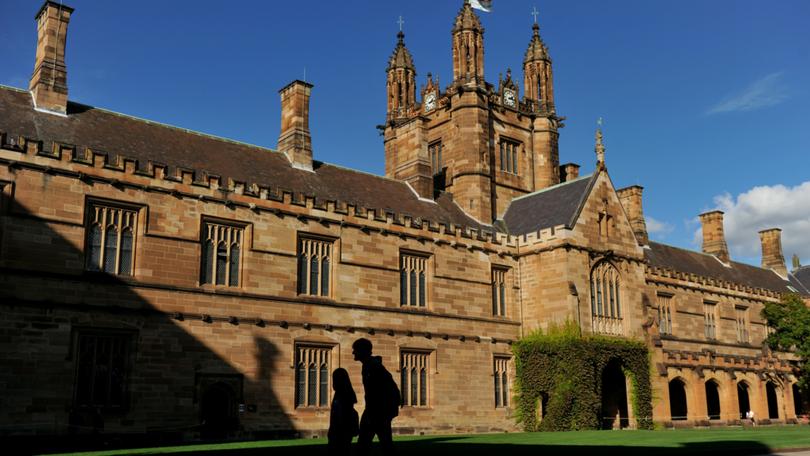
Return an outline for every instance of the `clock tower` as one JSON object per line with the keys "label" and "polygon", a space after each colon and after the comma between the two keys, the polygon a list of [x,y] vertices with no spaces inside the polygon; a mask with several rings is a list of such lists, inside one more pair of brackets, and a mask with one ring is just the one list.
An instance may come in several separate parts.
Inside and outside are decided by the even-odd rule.
{"label": "clock tower", "polygon": [[551,61],[536,24],[523,62],[524,84],[522,90],[509,69],[499,78],[497,87],[484,79],[484,27],[466,0],[454,21],[451,33],[453,81],[443,89],[430,72],[420,92],[421,104],[414,100],[414,65],[401,31],[387,70],[388,109],[385,130],[386,176],[407,182],[423,198],[432,198],[444,191],[465,212],[483,224],[489,225],[500,219],[513,199],[559,183],[558,130],[562,125],[554,106]]}

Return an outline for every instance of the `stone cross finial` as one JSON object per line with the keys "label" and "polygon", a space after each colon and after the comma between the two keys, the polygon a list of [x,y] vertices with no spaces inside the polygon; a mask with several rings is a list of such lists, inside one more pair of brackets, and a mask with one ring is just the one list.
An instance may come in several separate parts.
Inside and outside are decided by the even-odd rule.
{"label": "stone cross finial", "polygon": [[599,167],[603,167],[605,162],[605,148],[603,142],[603,136],[602,129],[603,119],[600,117],[597,122],[598,127],[596,131],[596,141],[595,150],[597,157],[597,164]]}
{"label": "stone cross finial", "polygon": [[539,12],[535,6],[533,9],[531,14],[534,16],[534,23],[536,24],[538,23],[538,19]]}
{"label": "stone cross finial", "polygon": [[403,29],[404,21],[402,17],[403,16],[399,16],[399,18],[397,22],[399,26],[399,31],[401,32]]}

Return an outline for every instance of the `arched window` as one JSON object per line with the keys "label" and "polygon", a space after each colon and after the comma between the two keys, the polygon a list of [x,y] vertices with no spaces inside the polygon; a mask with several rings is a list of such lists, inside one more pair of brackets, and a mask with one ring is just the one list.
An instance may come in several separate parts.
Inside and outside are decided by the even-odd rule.
{"label": "arched window", "polygon": [[242,241],[244,228],[239,226],[233,226],[210,222],[205,222],[202,243],[201,279],[202,283],[238,287],[241,266]]}
{"label": "arched window", "polygon": [[122,275],[131,275],[133,251],[133,234],[130,229],[126,229],[122,232],[121,241],[120,258],[119,273]]}
{"label": "arched window", "polygon": [[107,227],[105,235],[106,240],[104,264],[104,272],[115,274],[116,272],[116,255],[118,248],[118,232],[116,226],[111,225]]}
{"label": "arched window", "polygon": [[229,286],[238,286],[239,282],[239,266],[240,248],[238,243],[231,244],[229,263]]}
{"label": "arched window", "polygon": [[216,284],[221,285],[225,285],[226,281],[225,279],[227,271],[228,257],[227,247],[225,243],[222,242],[217,245],[216,264]]}
{"label": "arched window", "polygon": [[593,268],[590,282],[593,331],[597,333],[616,335],[623,335],[623,328],[621,304],[621,285],[619,271],[609,261],[602,261]]}
{"label": "arched window", "polygon": [[102,245],[101,238],[101,230],[99,224],[93,224],[90,231],[89,252],[88,259],[89,257],[88,265],[88,269],[92,271],[99,271],[101,268],[101,254],[102,250],[101,245]]}

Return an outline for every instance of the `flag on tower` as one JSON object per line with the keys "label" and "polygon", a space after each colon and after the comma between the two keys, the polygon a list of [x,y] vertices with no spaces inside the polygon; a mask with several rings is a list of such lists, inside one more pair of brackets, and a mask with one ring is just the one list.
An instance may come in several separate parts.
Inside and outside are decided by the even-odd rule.
{"label": "flag on tower", "polygon": [[480,10],[486,12],[491,12],[492,6],[492,0],[469,0],[470,5],[472,8]]}

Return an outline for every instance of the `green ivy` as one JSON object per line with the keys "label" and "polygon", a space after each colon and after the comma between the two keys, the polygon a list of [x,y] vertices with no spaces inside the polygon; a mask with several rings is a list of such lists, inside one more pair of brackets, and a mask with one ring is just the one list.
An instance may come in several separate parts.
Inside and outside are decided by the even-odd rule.
{"label": "green ivy", "polygon": [[[602,375],[604,368],[612,361],[618,361],[632,386],[632,390],[627,392],[631,401],[637,425],[641,429],[652,429],[652,390],[650,380],[649,352],[645,344],[637,341],[593,335],[581,336],[575,324],[567,323],[562,327],[555,327],[544,333],[539,331],[527,336],[513,345],[516,365],[516,418],[526,431],[562,431],[600,428]],[[545,418],[538,420],[538,405],[542,400],[545,404]]]}

